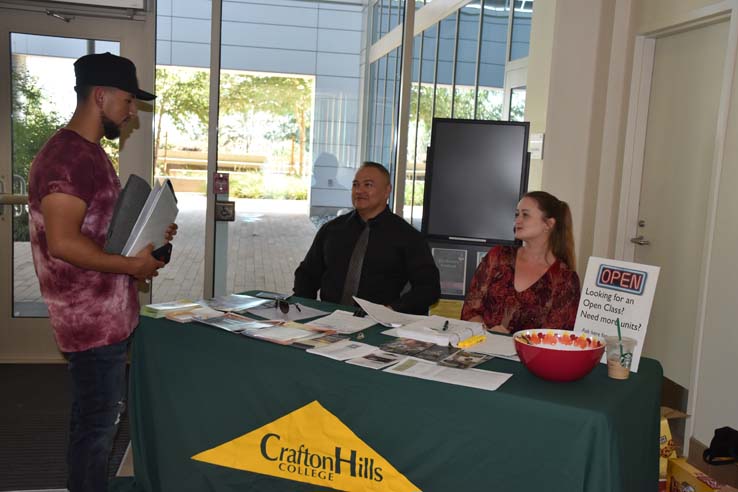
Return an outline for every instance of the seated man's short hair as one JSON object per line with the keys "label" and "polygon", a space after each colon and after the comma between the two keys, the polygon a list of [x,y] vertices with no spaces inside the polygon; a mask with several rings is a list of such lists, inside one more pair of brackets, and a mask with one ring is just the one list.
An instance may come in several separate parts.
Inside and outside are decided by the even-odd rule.
{"label": "seated man's short hair", "polygon": [[382,173],[387,180],[388,183],[391,183],[391,179],[390,174],[387,168],[381,164],[376,162],[370,161],[364,161],[360,167],[361,168],[369,167],[376,169]]}

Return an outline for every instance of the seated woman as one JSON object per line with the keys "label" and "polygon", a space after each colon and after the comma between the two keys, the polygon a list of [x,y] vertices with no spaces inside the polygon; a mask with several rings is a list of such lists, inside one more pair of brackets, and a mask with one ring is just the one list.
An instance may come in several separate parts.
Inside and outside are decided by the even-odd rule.
{"label": "seated woman", "polygon": [[488,330],[504,333],[513,333],[520,330],[545,328],[556,329],[572,329],[575,321],[580,293],[580,283],[576,272],[571,213],[568,204],[543,191],[535,191],[526,194],[519,202],[515,214],[514,228],[515,238],[522,241],[522,246],[495,246],[486,255],[476,270],[463,306],[461,319],[482,322]]}

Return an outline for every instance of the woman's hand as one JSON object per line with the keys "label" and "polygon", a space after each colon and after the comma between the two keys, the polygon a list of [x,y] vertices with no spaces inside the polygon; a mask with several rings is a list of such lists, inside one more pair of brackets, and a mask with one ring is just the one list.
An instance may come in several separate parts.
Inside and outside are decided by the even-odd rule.
{"label": "woman's hand", "polygon": [[487,329],[490,331],[506,334],[511,334],[511,332],[509,329],[502,325],[497,325]]}

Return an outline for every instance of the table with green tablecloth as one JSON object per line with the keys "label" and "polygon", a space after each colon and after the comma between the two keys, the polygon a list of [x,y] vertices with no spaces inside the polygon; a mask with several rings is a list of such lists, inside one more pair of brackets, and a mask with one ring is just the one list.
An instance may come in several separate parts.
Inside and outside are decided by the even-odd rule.
{"label": "table with green tablecloth", "polygon": [[[486,391],[385,373],[306,353],[301,350],[246,337],[200,324],[142,317],[133,341],[129,405],[136,483],[128,490],[163,491],[316,491],[324,487],[192,460],[192,456],[241,436],[316,400],[422,491],[542,491],[653,492],[657,489],[659,446],[659,402],[663,369],[657,361],[643,358],[638,372],[625,381],[610,380],[602,363],[583,379],[569,383],[551,383],[533,376],[518,362],[495,358],[478,367],[514,374],[498,391]],[[366,330],[365,342],[377,345],[389,340],[377,325]],[[317,301],[299,300],[317,308]]]}

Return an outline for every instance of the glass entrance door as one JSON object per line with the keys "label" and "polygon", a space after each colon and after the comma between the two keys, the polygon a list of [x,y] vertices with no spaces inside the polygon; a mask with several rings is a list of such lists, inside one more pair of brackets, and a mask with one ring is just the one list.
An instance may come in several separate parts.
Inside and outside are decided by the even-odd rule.
{"label": "glass entrance door", "polygon": [[[27,195],[28,173],[32,159],[48,138],[71,117],[76,104],[73,63],[78,57],[91,53],[109,52],[135,59],[136,47],[135,31],[140,28],[132,22],[108,19],[76,17],[66,24],[43,14],[0,9],[0,148],[4,150],[0,162],[0,239],[3,245],[0,250],[0,361],[49,360],[59,359],[48,323],[46,307],[41,297],[31,255],[29,239]],[[151,143],[151,131],[141,131],[142,121],[138,123],[139,129],[122,142],[102,140],[104,145],[123,181],[132,172],[146,176],[151,175],[151,158],[146,159],[146,140]],[[142,162],[148,162],[148,169],[140,169]]]}
{"label": "glass entrance door", "polygon": [[[26,194],[31,161],[46,140],[68,121],[74,112],[76,100],[72,91],[75,82],[73,62],[84,54],[109,52],[120,55],[120,42],[113,41],[37,35],[12,32],[10,36],[11,76],[11,130],[12,152],[11,156],[12,192],[17,198],[13,201],[20,202]],[[33,267],[29,237],[29,222],[28,205],[19,203],[2,212],[6,221],[12,224],[12,313],[15,318],[47,316],[47,309],[42,299]],[[117,141],[103,140],[103,144],[115,167],[119,168],[119,150]]]}

